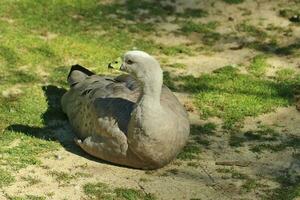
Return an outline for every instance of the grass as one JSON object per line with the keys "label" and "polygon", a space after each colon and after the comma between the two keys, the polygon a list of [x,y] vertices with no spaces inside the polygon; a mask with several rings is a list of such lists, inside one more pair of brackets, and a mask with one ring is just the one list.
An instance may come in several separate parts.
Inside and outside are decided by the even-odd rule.
{"label": "grass", "polygon": [[41,183],[41,179],[39,179],[39,178],[35,176],[35,177],[29,175],[27,176],[21,177],[22,179],[23,180],[29,183],[27,184],[30,186],[40,183]]}
{"label": "grass", "polygon": [[231,178],[236,179],[243,179],[247,180],[249,179],[248,175],[241,173],[237,171],[232,168],[228,169],[230,168],[217,168],[216,170],[218,173],[231,174]]}
{"label": "grass", "polygon": [[288,18],[288,19],[292,17],[292,16],[299,15],[300,13],[298,8],[296,7],[294,8],[288,8],[280,9],[279,12],[279,16],[286,18]]}
{"label": "grass", "polygon": [[237,24],[236,28],[239,32],[243,33],[247,33],[248,35],[256,38],[262,40],[266,39],[268,36],[267,32],[256,26],[250,24],[246,21],[243,22],[239,24]]}
{"label": "grass", "polygon": [[55,180],[59,182],[59,184],[64,184],[62,185],[69,184],[73,179],[74,181],[77,177],[77,176],[64,172],[54,171],[50,171],[49,174],[50,175],[55,178]]}
{"label": "grass", "polygon": [[162,53],[163,53],[168,56],[174,56],[179,54],[183,54],[190,55],[192,54],[190,49],[187,47],[183,45],[177,45],[175,46],[165,46],[160,49],[162,49]]}
{"label": "grass", "polygon": [[[24,135],[20,133],[13,131],[7,131],[1,134],[0,138],[3,139],[1,142],[4,146],[0,146],[0,151],[4,158],[1,160],[1,164],[11,169],[18,170],[25,167],[29,165],[39,165],[40,163],[39,156],[43,153],[57,149],[58,147],[57,143],[40,139],[30,136]],[[11,148],[9,144],[14,144]]]}
{"label": "grass", "polygon": [[250,192],[254,190],[258,187],[263,186],[263,185],[258,183],[256,180],[252,179],[247,179],[245,183],[244,182],[242,186],[241,186],[243,191],[248,192]]}
{"label": "grass", "polygon": [[244,145],[244,143],[248,142],[253,142],[258,143],[256,142],[274,141],[278,141],[279,139],[280,134],[272,128],[267,126],[259,126],[258,129],[254,130],[250,130],[243,133],[241,135],[235,132],[232,132],[232,133],[229,140],[229,145],[233,147],[239,147]]}
{"label": "grass", "polygon": [[27,195],[23,197],[18,196],[8,197],[8,200],[46,200],[46,197],[33,195]]}
{"label": "grass", "polygon": [[184,22],[181,29],[184,33],[188,34],[193,32],[200,33],[208,33],[216,29],[218,24],[217,22],[201,23],[196,23],[192,21],[186,21],[188,22]]}
{"label": "grass", "polygon": [[183,69],[187,66],[185,64],[181,63],[173,63],[167,66],[169,66],[170,67],[179,69]]}
{"label": "grass", "polygon": [[300,137],[296,135],[286,135],[282,134],[279,132],[268,126],[257,126],[259,127],[255,130],[250,130],[243,133],[242,134],[238,131],[232,132],[230,137],[229,140],[229,145],[232,147],[242,147],[246,143],[249,150],[255,153],[272,152],[274,153],[277,152],[285,150],[288,148],[295,149],[299,149],[300,147]]}
{"label": "grass", "polygon": [[93,199],[121,200],[153,200],[157,199],[151,194],[148,194],[143,192],[140,190],[133,189],[129,188],[117,188],[113,189],[111,188],[106,184],[98,182],[99,183],[88,183],[83,186],[84,193],[86,194],[88,198],[92,200]]}
{"label": "grass", "polygon": [[297,197],[300,197],[300,179],[299,175],[294,178],[296,179],[292,179],[289,175],[283,174],[277,177],[277,182],[281,183],[280,184],[280,187],[276,188],[266,199],[290,200],[297,199]]}
{"label": "grass", "polygon": [[250,148],[250,150],[257,153],[261,153],[264,151],[268,151],[275,152],[282,151],[288,148],[297,149],[299,149],[300,147],[300,137],[296,135],[292,135],[285,139],[283,139],[279,142],[281,143],[272,144],[268,143],[264,143],[255,145],[254,146]]}
{"label": "grass", "polygon": [[217,28],[218,24],[218,22],[214,21],[206,23],[196,23],[193,21],[185,21],[184,23],[183,21],[180,31],[185,34],[188,35],[192,33],[199,33],[201,37],[201,41],[206,45],[213,45],[218,41],[221,39],[221,35],[217,32],[214,30]]}
{"label": "grass", "polygon": [[15,179],[13,175],[8,171],[1,169],[0,170],[0,188],[4,187],[5,186],[11,185],[14,181],[15,183]]}
{"label": "grass", "polygon": [[295,70],[286,68],[287,69],[281,69],[277,71],[276,70],[276,75],[275,79],[280,82],[288,82],[295,81],[297,75],[296,74]]}
{"label": "grass", "polygon": [[206,10],[200,9],[186,8],[183,13],[180,13],[179,16],[186,18],[197,18],[206,17],[208,16],[208,12]]}
{"label": "grass", "polygon": [[[215,71],[211,74],[205,74],[199,77],[189,76],[180,76],[174,80],[180,83],[178,91],[180,90],[194,94],[195,104],[200,112],[200,116],[205,119],[214,116],[222,118],[224,121],[224,128],[229,129],[242,122],[245,117],[250,116],[255,116],[275,110],[277,107],[290,106],[293,102],[293,93],[294,83],[279,83],[275,81],[263,79],[247,74],[240,74],[238,68],[230,66],[226,66]],[[173,86],[176,84],[171,82]]]}
{"label": "grass", "polygon": [[225,2],[229,4],[239,4],[244,2],[244,0],[222,0]]}
{"label": "grass", "polygon": [[261,77],[261,76],[265,75],[266,71],[269,66],[267,62],[266,56],[262,55],[257,55],[259,56],[255,56],[252,60],[250,66],[248,68],[249,72],[255,76]]}
{"label": "grass", "polygon": [[197,135],[195,136],[204,135],[213,135],[215,132],[217,128],[217,125],[213,123],[209,122],[202,125],[203,126],[196,125],[192,125],[191,127],[191,131],[190,131],[192,135]]}
{"label": "grass", "polygon": [[[85,66],[98,73],[107,74],[107,63],[131,49],[137,49],[146,51],[157,56],[164,54],[165,57],[190,56],[198,55],[202,48],[209,48],[222,40],[223,35],[218,32],[219,23],[215,21],[207,22],[198,19],[209,16],[210,12],[206,9],[188,8],[178,12],[172,4],[165,5],[160,2],[141,0],[128,0],[126,4],[120,2],[107,4],[94,0],[74,0],[40,1],[26,0],[20,1],[2,0],[0,7],[0,25],[1,29],[0,46],[0,152],[1,156],[0,187],[5,187],[15,182],[15,175],[19,170],[32,165],[40,166],[43,153],[50,153],[64,146],[58,139],[62,134],[66,120],[59,106],[59,99],[67,86],[66,79],[70,65],[78,63]],[[209,74],[196,77],[183,75],[173,79],[169,73],[164,74],[164,81],[171,89],[191,93],[202,118],[219,117],[224,121],[223,126],[227,129],[232,129],[241,124],[246,116],[255,116],[272,111],[278,107],[292,105],[293,89],[299,82],[299,78],[288,70],[279,70],[273,80],[264,76],[268,67],[264,54],[253,58],[248,68],[249,74],[241,74],[237,68],[228,66]],[[267,151],[275,152],[291,148],[299,148],[299,138],[295,136],[283,140],[269,131],[255,130],[231,137],[231,143],[241,147],[244,143],[258,143],[250,146],[251,150],[260,153]],[[270,25],[266,31],[245,21],[237,25],[236,29],[244,35],[254,37],[259,44],[257,49],[264,52],[264,47],[270,47],[272,52],[281,56],[290,55],[296,56],[300,45],[297,41],[285,46],[279,46],[278,40],[271,40],[271,32],[283,32],[282,29]],[[213,122],[198,126],[191,126],[191,141],[178,156],[180,162],[186,161],[188,166],[197,167],[199,156],[203,149],[210,148],[211,143],[210,136],[215,136],[218,128]],[[151,195],[142,191],[128,188],[112,188],[102,183],[84,185],[84,191],[89,199],[156,199]],[[150,36],[160,37],[158,22],[164,23],[169,20],[180,28],[171,34],[180,34],[194,42],[197,37],[204,45],[200,47],[194,44],[184,45],[160,45]],[[72,174],[50,170],[50,175],[61,184],[68,184],[78,178],[89,178],[90,174],[84,172]],[[288,190],[278,189],[278,195],[296,194],[298,186],[283,185]],[[25,175],[22,179],[31,185],[40,183],[39,178]],[[26,195],[21,197],[12,197],[9,199],[46,199],[40,196]],[[52,90],[50,95],[42,86],[49,84],[54,85],[59,89]],[[223,0],[229,4],[242,4],[245,0]],[[171,67],[184,70],[186,66],[180,63],[173,63]],[[244,177],[240,173],[231,173],[236,180]],[[290,14],[284,11],[279,11],[281,16],[289,18]],[[249,182],[243,187],[251,189],[253,184]],[[244,8],[243,12],[247,15],[252,13]],[[292,32],[287,28],[284,32]],[[272,141],[266,144],[266,140]],[[16,88],[20,91],[15,93]]]}
{"label": "grass", "polygon": [[183,160],[190,160],[195,159],[197,158],[199,153],[201,153],[202,148],[201,147],[201,146],[194,142],[191,142],[187,144],[182,151],[177,157],[178,159]]}

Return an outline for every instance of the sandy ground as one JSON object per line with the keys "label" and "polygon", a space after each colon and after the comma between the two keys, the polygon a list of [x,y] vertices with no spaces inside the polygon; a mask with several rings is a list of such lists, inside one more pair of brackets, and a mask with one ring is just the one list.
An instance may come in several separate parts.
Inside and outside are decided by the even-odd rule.
{"label": "sandy ground", "polygon": [[[290,169],[292,173],[299,173],[299,163],[294,163],[292,156],[297,149],[288,149],[275,153],[256,154],[242,147],[237,150],[232,148],[228,145],[229,134],[220,131],[216,135],[207,137],[211,144],[208,148],[204,149],[199,158],[196,166],[189,166],[187,161],[181,161],[177,160],[162,169],[150,171],[137,170],[113,165],[91,158],[77,149],[78,154],[62,149],[57,152],[48,154],[43,157],[41,166],[33,166],[20,170],[16,176],[17,182],[11,186],[3,188],[0,194],[0,199],[6,199],[5,194],[12,196],[36,195],[44,196],[48,199],[60,200],[64,199],[81,200],[86,199],[82,187],[85,183],[94,182],[103,182],[115,187],[123,187],[139,189],[147,193],[152,193],[159,199],[201,199],[205,200],[230,199],[260,199],[261,191],[241,192],[241,186],[245,180],[236,179],[218,172],[217,168],[227,168],[246,174],[260,183],[265,190],[278,187],[278,183],[272,180],[272,176],[279,173],[283,169]],[[206,9],[210,12],[210,16],[202,19],[210,21],[217,20],[220,24],[217,30],[224,34],[233,30],[235,24],[246,19],[253,24],[272,24],[283,27],[289,27],[293,29],[293,36],[283,40],[282,43],[289,43],[299,36],[300,26],[293,26],[285,19],[278,16],[277,12],[278,6],[285,1],[253,1],[247,0],[244,4],[227,6],[223,11],[224,3],[217,0],[213,8],[210,4],[214,1],[190,1],[182,1],[186,7],[197,7]],[[182,63],[186,65],[186,69],[172,70],[172,73],[199,75],[203,73],[209,73],[215,69],[230,64],[245,64],[255,55],[259,53],[255,50],[246,48],[231,51],[230,47],[238,45],[235,41],[221,44],[220,51],[204,55],[182,56],[168,59],[168,63]],[[258,123],[278,127],[286,133],[300,135],[300,114],[294,107],[276,109],[276,112],[263,115],[256,118],[246,118],[243,131],[255,129]],[[153,36],[154,40],[168,45],[173,38],[179,44],[195,43],[198,41],[181,36],[175,36],[169,31],[177,28],[167,22],[159,26],[162,27],[160,36]],[[276,68],[286,67],[299,70],[300,62],[300,57],[285,57],[271,56],[267,62],[274,67],[268,72],[271,76]],[[211,121],[220,125],[221,119],[200,120],[197,110],[189,113],[191,124],[200,125]],[[51,171],[65,172],[75,176],[67,183],[58,181],[50,175]],[[233,165],[229,166],[217,165],[218,161],[236,161],[250,163],[246,166],[239,166]],[[31,175],[42,181],[30,186],[22,177]],[[191,99],[186,94],[176,94],[182,103],[192,103]],[[251,14],[246,16],[241,15],[241,9],[251,10]],[[235,21],[227,21],[230,16]],[[86,174],[78,176],[78,172]],[[71,137],[67,140],[72,141]]]}

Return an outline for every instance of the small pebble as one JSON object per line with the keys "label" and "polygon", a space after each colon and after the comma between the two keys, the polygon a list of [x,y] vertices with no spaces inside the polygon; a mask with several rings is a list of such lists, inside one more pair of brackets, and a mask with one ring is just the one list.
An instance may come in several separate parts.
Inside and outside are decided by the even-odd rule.
{"label": "small pebble", "polygon": [[62,158],[63,157],[59,155],[55,155],[55,157],[57,160],[61,160]]}

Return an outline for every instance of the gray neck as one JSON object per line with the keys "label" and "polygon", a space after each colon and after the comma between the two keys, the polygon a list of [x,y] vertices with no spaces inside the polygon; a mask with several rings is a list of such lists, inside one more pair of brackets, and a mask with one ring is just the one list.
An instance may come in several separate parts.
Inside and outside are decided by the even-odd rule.
{"label": "gray neck", "polygon": [[162,87],[163,80],[162,73],[158,73],[152,76],[144,77],[144,80],[140,81],[142,82],[142,90],[141,95],[139,99],[142,101],[146,100],[148,102],[153,105],[160,105],[160,99]]}

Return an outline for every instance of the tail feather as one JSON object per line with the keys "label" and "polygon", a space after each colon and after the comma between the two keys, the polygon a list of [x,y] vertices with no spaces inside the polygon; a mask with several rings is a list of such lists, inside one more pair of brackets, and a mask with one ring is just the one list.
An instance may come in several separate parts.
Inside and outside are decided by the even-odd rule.
{"label": "tail feather", "polygon": [[83,67],[77,64],[72,66],[68,76],[68,79],[67,79],[70,86],[74,86],[75,85],[86,78],[88,76],[90,76],[96,74]]}

